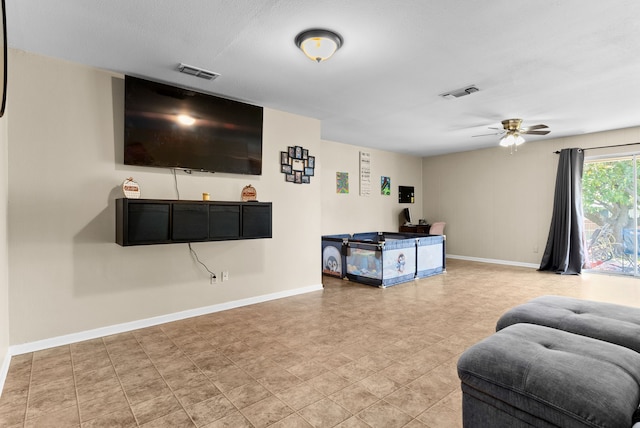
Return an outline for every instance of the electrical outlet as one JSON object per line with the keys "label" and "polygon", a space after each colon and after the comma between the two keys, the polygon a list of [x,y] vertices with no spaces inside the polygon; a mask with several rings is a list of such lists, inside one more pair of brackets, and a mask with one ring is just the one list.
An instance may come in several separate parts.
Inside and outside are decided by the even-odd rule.
{"label": "electrical outlet", "polygon": [[228,281],[229,279],[229,272],[227,271],[223,271],[222,274],[222,281]]}
{"label": "electrical outlet", "polygon": [[213,275],[211,275],[210,278],[210,283],[212,284],[216,284],[217,282],[217,277]]}

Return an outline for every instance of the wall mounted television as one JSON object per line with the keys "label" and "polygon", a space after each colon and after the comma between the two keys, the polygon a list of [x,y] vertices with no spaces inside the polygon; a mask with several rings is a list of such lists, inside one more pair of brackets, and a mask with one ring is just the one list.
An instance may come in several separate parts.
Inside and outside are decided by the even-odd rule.
{"label": "wall mounted television", "polygon": [[238,174],[262,175],[262,152],[263,108],[257,106],[130,76],[125,77],[124,164],[131,165]]}

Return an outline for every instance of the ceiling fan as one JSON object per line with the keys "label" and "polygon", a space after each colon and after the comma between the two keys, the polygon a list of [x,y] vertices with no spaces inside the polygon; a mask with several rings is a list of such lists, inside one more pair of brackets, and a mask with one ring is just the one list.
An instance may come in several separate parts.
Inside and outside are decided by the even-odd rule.
{"label": "ceiling fan", "polygon": [[504,135],[500,140],[500,145],[504,147],[517,146],[525,142],[525,140],[522,136],[523,134],[534,135],[547,135],[550,131],[547,125],[541,124],[531,126],[521,129],[522,119],[506,119],[502,121],[503,129],[489,127],[492,129],[500,130],[497,133],[476,135],[473,137],[492,135]]}

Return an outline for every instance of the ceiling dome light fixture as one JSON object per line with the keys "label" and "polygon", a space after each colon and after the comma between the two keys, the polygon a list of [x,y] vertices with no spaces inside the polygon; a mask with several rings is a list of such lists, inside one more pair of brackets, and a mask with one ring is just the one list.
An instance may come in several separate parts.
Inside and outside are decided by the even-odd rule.
{"label": "ceiling dome light fixture", "polygon": [[309,58],[319,63],[328,59],[343,45],[343,39],[339,34],[325,29],[309,29],[298,34],[295,39],[296,44],[304,53]]}

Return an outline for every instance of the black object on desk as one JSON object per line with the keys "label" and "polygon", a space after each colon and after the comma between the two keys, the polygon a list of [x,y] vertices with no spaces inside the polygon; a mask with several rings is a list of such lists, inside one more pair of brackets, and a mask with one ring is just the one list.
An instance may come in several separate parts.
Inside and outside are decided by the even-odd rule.
{"label": "black object on desk", "polygon": [[426,225],[401,225],[399,229],[400,234],[401,233],[419,233],[428,234],[430,229],[430,225],[428,224],[424,224]]}

